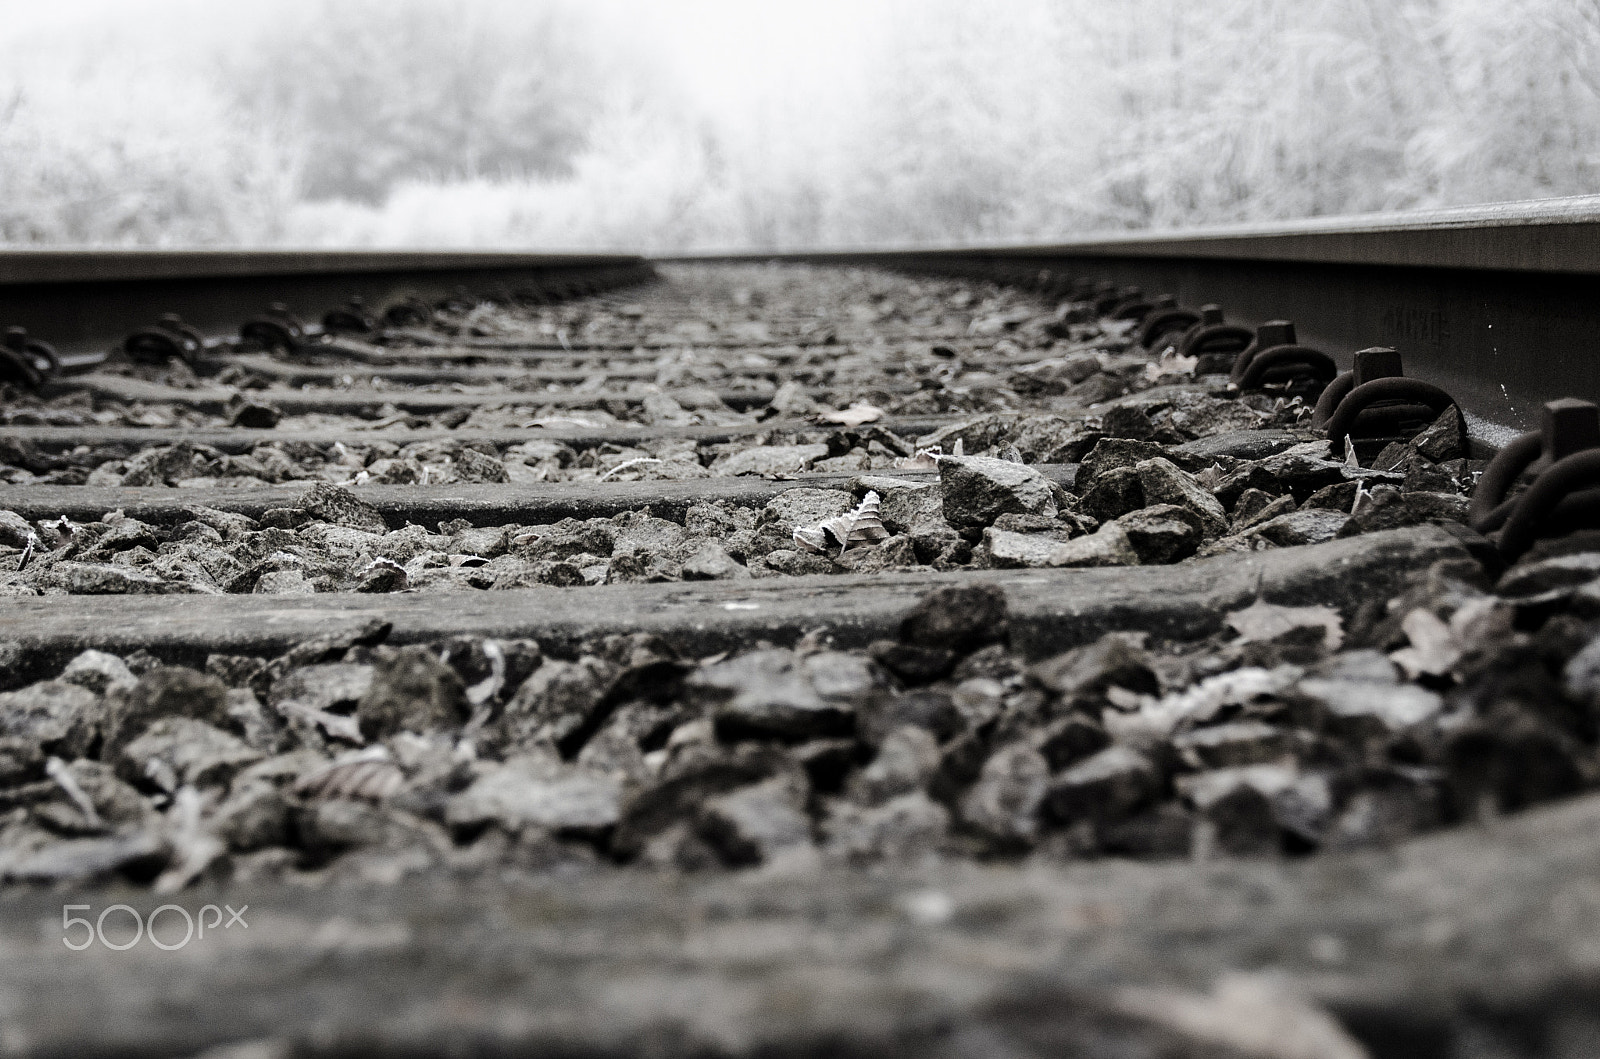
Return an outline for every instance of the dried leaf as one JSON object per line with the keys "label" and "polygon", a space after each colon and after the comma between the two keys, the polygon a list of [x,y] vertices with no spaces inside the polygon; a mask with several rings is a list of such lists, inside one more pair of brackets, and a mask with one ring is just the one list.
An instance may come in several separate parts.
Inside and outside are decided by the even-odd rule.
{"label": "dried leaf", "polygon": [[1328,650],[1337,650],[1343,641],[1342,619],[1334,608],[1323,606],[1287,607],[1258,600],[1250,606],[1227,614],[1227,623],[1240,634],[1238,643],[1273,640],[1296,629],[1320,627],[1324,631],[1323,642]]}
{"label": "dried leaf", "polygon": [[880,520],[880,496],[874,491],[869,491],[858,506],[850,512],[826,520],[814,526],[797,528],[792,535],[795,542],[816,553],[825,554],[833,547],[837,547],[841,556],[852,544],[877,542],[890,536]]}
{"label": "dried leaf", "polygon": [[859,401],[842,410],[829,410],[818,413],[817,419],[824,423],[853,427],[877,421],[885,414],[883,409],[866,402]]}
{"label": "dried leaf", "polygon": [[912,457],[899,457],[893,463],[893,468],[903,470],[931,470],[936,469],[938,460],[942,453],[942,447],[937,444],[929,448],[918,449]]}
{"label": "dried leaf", "polygon": [[1413,679],[1421,675],[1444,675],[1454,666],[1464,652],[1464,646],[1449,625],[1424,608],[1415,608],[1402,619],[1402,627],[1410,641],[1410,646],[1391,652],[1389,657]]}
{"label": "dried leaf", "polygon": [[1257,667],[1246,667],[1207,677],[1185,689],[1169,693],[1159,698],[1141,694],[1137,712],[1125,714],[1112,710],[1103,711],[1101,721],[1114,738],[1154,734],[1161,736],[1171,733],[1180,723],[1204,723],[1217,715],[1224,707],[1243,704],[1260,697],[1277,695],[1301,677],[1304,671],[1300,667],[1284,665],[1268,670]]}
{"label": "dried leaf", "polygon": [[1179,356],[1168,347],[1157,360],[1146,365],[1143,378],[1152,382],[1166,375],[1192,375],[1198,363],[1198,357],[1188,356]]}
{"label": "dried leaf", "polygon": [[1402,627],[1410,641],[1410,645],[1390,653],[1389,657],[1413,679],[1421,675],[1443,676],[1449,673],[1465,654],[1482,644],[1507,637],[1512,631],[1513,608],[1493,597],[1485,596],[1471,600],[1458,607],[1447,623],[1424,608],[1413,609],[1402,621]]}
{"label": "dried leaf", "polygon": [[500,692],[505,683],[506,667],[505,655],[498,641],[486,638],[482,643],[481,648],[491,667],[491,674],[478,683],[466,689],[465,693],[469,704],[475,707],[480,706],[489,701]]}
{"label": "dried leaf", "polygon": [[1194,476],[1197,483],[1208,492],[1214,492],[1223,479],[1224,474],[1220,464],[1214,463],[1199,472]]}
{"label": "dried leaf", "polygon": [[291,699],[279,703],[277,708],[281,714],[299,716],[321,727],[331,736],[359,745],[364,744],[365,740],[361,735],[357,718],[350,716],[337,715]]}
{"label": "dried leaf", "polygon": [[294,786],[295,793],[304,797],[321,800],[360,800],[380,802],[388,798],[398,791],[404,782],[404,774],[392,761],[367,758],[336,763],[301,778]]}

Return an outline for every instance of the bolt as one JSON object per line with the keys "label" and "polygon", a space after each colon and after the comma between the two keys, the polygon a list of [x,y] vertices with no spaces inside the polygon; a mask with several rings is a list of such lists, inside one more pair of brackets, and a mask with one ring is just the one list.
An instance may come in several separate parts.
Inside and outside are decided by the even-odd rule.
{"label": "bolt", "polygon": [[1571,398],[1545,402],[1542,412],[1541,425],[1543,457],[1552,462],[1575,453],[1600,446],[1600,407],[1592,402]]}
{"label": "bolt", "polygon": [[1382,378],[1402,377],[1404,373],[1400,354],[1396,349],[1388,347],[1371,347],[1355,352],[1354,357],[1354,385],[1359,386],[1371,381]]}
{"label": "bolt", "polygon": [[1293,345],[1297,343],[1295,328],[1293,322],[1281,320],[1267,321],[1258,327],[1256,335],[1256,348],[1263,350],[1283,345]]}

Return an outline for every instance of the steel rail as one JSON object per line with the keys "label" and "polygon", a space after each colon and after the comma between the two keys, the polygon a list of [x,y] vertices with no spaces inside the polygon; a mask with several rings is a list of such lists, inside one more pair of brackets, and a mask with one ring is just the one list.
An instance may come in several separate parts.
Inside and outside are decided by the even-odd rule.
{"label": "steel rail", "polygon": [[390,251],[139,249],[54,248],[50,249],[0,249],[0,325],[24,327],[68,356],[101,352],[135,329],[151,325],[162,313],[177,313],[205,333],[228,333],[275,301],[284,302],[310,320],[358,295],[377,308],[410,296],[431,300],[463,288],[479,293],[548,297],[593,292],[648,277],[650,265],[637,255],[394,250]]}
{"label": "steel rail", "polygon": [[1405,357],[1408,375],[1430,380],[1457,396],[1491,439],[1532,426],[1543,401],[1568,396],[1600,400],[1600,358],[1593,353],[1600,327],[1600,195],[1408,213],[1389,213],[1179,231],[1099,234],[1067,242],[1053,242],[678,255],[658,261],[776,260],[831,265],[871,266],[1017,282],[1084,279],[1137,287],[1150,294],[1171,293],[1184,305],[1222,304],[1230,321],[1254,325],[1269,319],[1293,319],[1302,344],[1324,349],[1346,368],[1354,350],[1375,345],[1397,346]]}

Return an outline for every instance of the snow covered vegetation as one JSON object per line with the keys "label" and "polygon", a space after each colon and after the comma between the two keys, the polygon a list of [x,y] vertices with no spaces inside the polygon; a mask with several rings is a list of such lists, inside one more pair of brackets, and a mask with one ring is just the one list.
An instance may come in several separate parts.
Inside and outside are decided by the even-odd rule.
{"label": "snow covered vegetation", "polygon": [[652,5],[626,0],[286,0],[259,14],[220,13],[194,0],[69,0],[17,15],[0,38],[0,243],[448,245],[672,249],[801,247],[1061,236],[1094,229],[1183,226],[1600,192],[1600,4],[1593,0],[1169,0],[823,0],[802,6],[697,0]]}

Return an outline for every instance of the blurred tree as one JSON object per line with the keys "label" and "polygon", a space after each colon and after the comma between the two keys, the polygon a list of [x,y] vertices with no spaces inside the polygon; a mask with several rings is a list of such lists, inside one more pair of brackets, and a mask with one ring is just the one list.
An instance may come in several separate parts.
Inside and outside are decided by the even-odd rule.
{"label": "blurred tree", "polygon": [[377,203],[400,181],[566,174],[597,110],[598,85],[579,17],[561,4],[536,0],[326,0],[292,13],[233,63],[229,78],[241,103],[263,119],[288,126],[304,144],[303,190],[308,199],[344,198]]}

